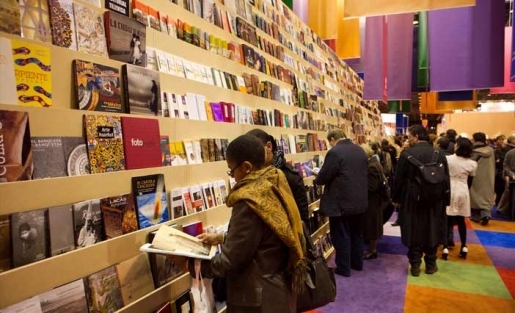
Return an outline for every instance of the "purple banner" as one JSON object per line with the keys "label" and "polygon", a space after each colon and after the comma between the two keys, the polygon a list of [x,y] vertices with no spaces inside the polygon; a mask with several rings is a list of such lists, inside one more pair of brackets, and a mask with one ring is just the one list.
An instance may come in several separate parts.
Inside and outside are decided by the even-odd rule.
{"label": "purple banner", "polygon": [[383,16],[379,16],[375,17],[366,17],[365,40],[364,63],[364,71],[366,78],[364,81],[364,100],[382,100],[383,98],[384,77],[383,72],[383,61],[384,55],[383,51],[384,29]]}
{"label": "purple banner", "polygon": [[[515,27],[512,27],[511,49],[511,56],[510,75],[510,82],[515,82]],[[513,23],[515,16],[515,9],[514,11],[513,9],[511,18]]]}
{"label": "purple banner", "polygon": [[504,10],[504,0],[477,0],[476,6],[472,7],[447,9],[441,10],[429,11],[429,54],[431,69],[430,85],[432,91],[442,91],[465,90],[503,86]]}
{"label": "purple banner", "polygon": [[387,45],[387,80],[388,84],[387,89],[388,100],[411,100],[411,85],[413,58],[413,13],[403,14],[389,15],[387,18],[387,32],[388,36]]}

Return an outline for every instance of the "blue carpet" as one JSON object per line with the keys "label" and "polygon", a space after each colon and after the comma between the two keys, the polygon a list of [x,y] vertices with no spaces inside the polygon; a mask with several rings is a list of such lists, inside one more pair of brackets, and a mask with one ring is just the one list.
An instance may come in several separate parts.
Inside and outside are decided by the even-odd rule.
{"label": "blue carpet", "polygon": [[476,230],[476,233],[479,238],[481,242],[485,246],[492,246],[508,248],[515,248],[515,234],[511,233],[495,232],[479,230]]}

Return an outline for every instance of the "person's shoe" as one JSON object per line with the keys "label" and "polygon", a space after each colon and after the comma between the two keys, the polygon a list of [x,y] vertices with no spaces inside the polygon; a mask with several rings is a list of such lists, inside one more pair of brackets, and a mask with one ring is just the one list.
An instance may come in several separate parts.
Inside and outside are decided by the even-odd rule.
{"label": "person's shoe", "polygon": [[419,266],[415,267],[412,266],[411,269],[411,275],[414,277],[418,277],[420,275],[420,271],[421,271]]}
{"label": "person's shoe", "polygon": [[425,273],[429,275],[431,275],[437,272],[438,270],[438,266],[436,265],[434,266],[426,266],[426,268]]}
{"label": "person's shoe", "polygon": [[482,224],[480,225],[486,226],[488,223],[490,219],[490,217],[484,217],[485,218],[482,218],[480,223]]}
{"label": "person's shoe", "polygon": [[466,259],[468,251],[468,248],[465,246],[463,246],[460,251],[459,255],[457,255],[461,258]]}
{"label": "person's shoe", "polygon": [[442,260],[443,258],[446,262],[448,260],[449,252],[448,248],[444,248],[443,251],[442,256]]}
{"label": "person's shoe", "polygon": [[364,260],[377,259],[378,255],[377,252],[369,252],[365,254],[363,258]]}

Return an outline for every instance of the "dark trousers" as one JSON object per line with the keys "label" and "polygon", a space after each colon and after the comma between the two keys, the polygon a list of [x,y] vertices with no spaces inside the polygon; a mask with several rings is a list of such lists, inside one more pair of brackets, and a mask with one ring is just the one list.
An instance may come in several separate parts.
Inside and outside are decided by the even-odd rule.
{"label": "dark trousers", "polygon": [[447,219],[447,239],[444,243],[444,247],[448,247],[449,243],[454,241],[454,230],[453,232],[454,225],[458,225],[458,229],[460,237],[462,247],[466,246],[467,236],[466,226],[465,221],[465,217],[461,216],[449,216],[448,214]]}
{"label": "dark trousers", "polygon": [[412,267],[420,267],[422,258],[424,254],[424,260],[427,268],[436,267],[437,251],[437,246],[431,247],[420,245],[413,245],[409,247],[408,256],[409,261]]}
{"label": "dark trousers", "polygon": [[362,270],[363,266],[364,242],[363,238],[364,214],[357,214],[359,215],[336,217],[330,217],[329,219],[331,239],[335,248],[335,261],[337,268],[336,273],[346,276],[350,276],[350,272],[351,268],[357,270]]}

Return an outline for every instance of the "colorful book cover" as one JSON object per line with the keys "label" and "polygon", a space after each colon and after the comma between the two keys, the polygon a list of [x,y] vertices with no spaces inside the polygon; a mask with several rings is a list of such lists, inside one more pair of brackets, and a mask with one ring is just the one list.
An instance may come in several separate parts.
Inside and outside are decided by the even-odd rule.
{"label": "colorful book cover", "polygon": [[160,29],[163,33],[167,34],[169,33],[168,26],[168,16],[162,12],[160,10],[158,13],[159,17]]}
{"label": "colorful book cover", "polygon": [[54,45],[66,48],[73,50],[77,50],[77,44],[75,26],[75,21],[73,7],[73,0],[49,0],[48,2],[50,6],[50,17],[52,36],[52,41]]}
{"label": "colorful book cover", "polygon": [[216,206],[216,201],[214,193],[213,195],[211,184],[207,183],[201,185],[202,188],[204,201],[207,208],[207,209],[212,208]]}
{"label": "colorful book cover", "polygon": [[114,238],[138,230],[138,221],[133,196],[131,193],[112,197],[103,198],[100,203],[101,207],[102,216],[104,223],[104,231],[107,239]]}
{"label": "colorful book cover", "polygon": [[88,302],[89,312],[93,313],[114,312],[123,307],[123,300],[115,267],[112,266],[84,278],[84,283]]}
{"label": "colorful book cover", "polygon": [[79,279],[79,280],[69,283],[38,295],[43,313],[75,312],[82,312],[80,313],[88,312],[88,308],[83,279]]}
{"label": "colorful book cover", "polygon": [[14,268],[35,262],[46,258],[48,254],[47,249],[47,243],[46,226],[47,222],[46,215],[46,210],[36,210],[32,211],[11,214],[11,226],[12,252],[12,263]]}
{"label": "colorful book cover", "polygon": [[86,61],[78,60],[74,60],[73,64],[75,79],[76,99],[79,110],[114,112],[119,113],[123,112],[121,94],[121,86],[119,70],[115,68]]}
{"label": "colorful book cover", "polygon": [[15,0],[4,0],[2,4],[3,10],[0,11],[0,31],[3,32],[17,35],[21,35],[21,27],[20,23],[21,21],[19,1]]}
{"label": "colorful book cover", "polygon": [[214,194],[214,196],[216,201],[216,205],[219,206],[223,205],[224,203],[221,192],[220,187],[217,181],[212,183],[212,187]]}
{"label": "colorful book cover", "polygon": [[161,155],[162,165],[165,166],[171,166],[172,164],[172,155],[170,150],[170,146],[169,137],[165,135],[161,135],[160,137],[161,151]]}
{"label": "colorful book cover", "polygon": [[[0,64],[0,73],[3,73],[0,77],[0,103],[5,104],[16,105],[18,104],[16,82],[13,59],[13,55],[11,41],[10,39],[0,37],[0,60],[4,60]],[[1,24],[1,17],[2,11],[0,11],[0,26]]]}
{"label": "colorful book cover", "polygon": [[106,38],[102,14],[97,11],[81,5],[75,2],[73,7],[74,7],[75,20],[76,22],[75,26],[77,34],[78,51],[89,54],[108,58]]}
{"label": "colorful book cover", "polygon": [[193,208],[192,204],[192,200],[189,188],[183,188],[182,191],[182,195],[184,206],[186,213],[186,215],[190,215],[195,213],[195,211]]}
{"label": "colorful book cover", "polygon": [[206,209],[203,201],[203,195],[201,187],[197,185],[189,187],[190,191],[192,206],[194,212],[200,212]]}
{"label": "colorful book cover", "polygon": [[137,169],[153,167],[159,167],[162,165],[161,156],[161,144],[160,139],[159,124],[158,120],[154,119],[127,117],[121,117],[123,136],[126,167],[128,169]]}
{"label": "colorful book cover", "polygon": [[0,273],[7,270],[11,269],[11,253],[12,245],[11,241],[10,224],[10,220],[9,215],[2,215],[0,218]]}
{"label": "colorful book cover", "polygon": [[134,114],[158,116],[162,115],[161,110],[162,110],[160,98],[160,87],[159,72],[154,71],[132,65],[124,65],[122,69],[124,76],[125,102],[126,108],[128,108],[129,113]]}
{"label": "colorful book cover", "polygon": [[200,220],[199,222],[194,222],[183,226],[183,227],[182,231],[185,233],[190,235],[191,236],[195,237],[203,233],[203,224]]}
{"label": "colorful book cover", "polygon": [[52,106],[52,86],[51,63],[50,49],[45,47],[17,40],[12,40],[12,46],[16,83],[16,88],[18,96],[18,104],[27,106],[48,107]]}
{"label": "colorful book cover", "polygon": [[159,14],[158,10],[154,9],[154,8],[149,6],[148,11],[148,26],[158,31],[161,31],[161,27],[159,19]]}
{"label": "colorful book cover", "polygon": [[25,38],[51,44],[52,40],[50,24],[49,9],[47,0],[19,0],[19,5],[21,24],[21,35]]}
{"label": "colorful book cover", "polygon": [[174,157],[174,161],[176,160],[178,164],[176,165],[187,165],[188,163],[185,149],[183,144],[184,143],[180,141],[178,142],[173,142],[175,154]]}
{"label": "colorful book cover", "polygon": [[0,183],[17,181],[30,180],[33,172],[33,153],[30,138],[29,117],[27,112],[0,110],[0,138],[2,138],[2,163],[0,167]]}
{"label": "colorful book cover", "polygon": [[110,59],[112,59],[126,63],[143,66],[146,58],[146,29],[145,25],[136,20],[130,18],[124,15],[109,11],[105,12],[107,42]]}
{"label": "colorful book cover", "polygon": [[100,199],[94,199],[92,200],[84,201],[75,203],[72,205],[75,237],[75,246],[78,248],[89,246],[101,241],[104,240],[103,224],[100,206]]}
{"label": "colorful book cover", "polygon": [[90,170],[92,174],[99,173],[118,171],[126,169],[124,152],[124,148],[121,121],[120,117],[115,116],[97,115],[84,115],[84,123],[88,155],[90,166]]}
{"label": "colorful book cover", "polygon": [[73,222],[73,210],[72,205],[63,205],[61,206],[52,207],[48,209],[49,247],[50,257],[68,252],[75,249]]}
{"label": "colorful book cover", "polygon": [[149,9],[148,5],[147,5],[143,3],[138,0],[133,0],[132,3],[133,18],[135,19],[146,26],[150,26],[148,24],[148,17]]}
{"label": "colorful book cover", "polygon": [[168,203],[163,174],[154,174],[156,175],[151,175],[136,177],[132,177],[132,187],[138,214],[138,219],[139,229],[143,229],[169,220],[169,214]]}
{"label": "colorful book cover", "polygon": [[130,259],[116,265],[116,270],[119,282],[124,305],[126,306],[138,299],[154,290],[154,283],[151,271],[148,257],[146,253],[142,253]]}
{"label": "colorful book cover", "polygon": [[181,217],[185,215],[185,210],[183,198],[183,188],[176,188],[171,190],[170,195],[172,210],[172,219],[175,219]]}

